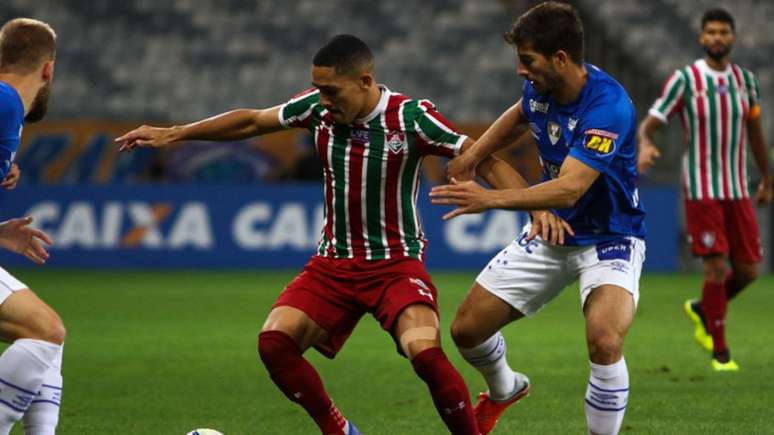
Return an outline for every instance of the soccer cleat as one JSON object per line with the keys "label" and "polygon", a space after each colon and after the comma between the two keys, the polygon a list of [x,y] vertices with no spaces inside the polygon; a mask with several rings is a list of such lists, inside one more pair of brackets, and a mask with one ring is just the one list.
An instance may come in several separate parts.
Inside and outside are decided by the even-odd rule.
{"label": "soccer cleat", "polygon": [[724,363],[714,358],[711,361],[712,369],[717,372],[735,372],[739,371],[739,367],[734,360],[730,360]]}
{"label": "soccer cleat", "polygon": [[348,421],[347,424],[345,432],[346,435],[362,435],[362,434],[358,429],[352,422]]}
{"label": "soccer cleat", "polygon": [[712,336],[708,332],[705,324],[702,318],[694,307],[695,300],[690,299],[685,301],[684,308],[685,313],[694,325],[694,337],[698,344],[704,349],[709,352],[712,352],[714,347]]}
{"label": "soccer cleat", "polygon": [[508,399],[501,401],[496,401],[490,398],[488,392],[483,392],[479,394],[479,399],[474,409],[474,414],[481,435],[487,435],[493,430],[503,412],[511,405],[517,402],[528,395],[530,391],[530,386],[529,379],[525,376],[518,374],[517,379],[523,378],[525,384],[520,388]]}

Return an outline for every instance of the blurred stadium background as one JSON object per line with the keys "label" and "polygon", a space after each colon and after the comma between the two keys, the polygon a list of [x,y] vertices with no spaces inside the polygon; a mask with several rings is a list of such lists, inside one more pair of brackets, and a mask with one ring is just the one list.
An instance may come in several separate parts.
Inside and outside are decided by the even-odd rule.
{"label": "blurred stadium background", "polygon": [[[251,269],[236,279],[226,271],[212,272],[227,285],[253,287],[252,280],[265,284],[276,270],[298,270],[312,252],[319,235],[321,178],[308,136],[297,130],[235,144],[196,143],[159,152],[142,150],[119,156],[112,138],[136,125],[186,123],[238,107],[267,107],[279,104],[308,86],[311,58],[322,43],[336,33],[353,33],[365,39],[376,55],[378,80],[406,94],[431,99],[445,116],[475,136],[519,97],[522,80],[515,75],[515,56],[501,36],[515,17],[537,2],[524,0],[427,0],[421,1],[293,0],[2,0],[0,10],[3,21],[22,15],[48,21],[59,35],[55,83],[47,120],[26,127],[17,160],[23,172],[18,189],[0,194],[2,218],[31,213],[56,242],[47,271],[26,269],[25,259],[2,252],[0,262],[46,296],[63,314],[71,332],[66,363],[76,379],[77,353],[95,366],[80,367],[86,373],[103,363],[89,347],[103,342],[78,342],[74,329],[89,335],[116,320],[136,321],[119,300],[154,305],[153,282],[174,287],[177,275],[186,287],[167,289],[171,300],[202,297],[195,280],[186,282],[190,269]],[[737,20],[737,40],[731,59],[757,73],[763,100],[763,123],[769,145],[774,144],[771,99],[774,94],[774,31],[774,3],[761,0],[582,0],[571,2],[579,8],[586,28],[587,60],[612,73],[628,90],[642,119],[671,70],[703,55],[696,41],[702,11],[713,6],[726,7]],[[432,271],[469,271],[438,278],[458,288],[447,301],[446,322],[476,271],[516,233],[524,217],[501,211],[442,223],[439,211],[422,196],[423,219],[431,244],[427,259]],[[641,178],[650,227],[645,281],[663,283],[673,279],[655,273],[697,272],[701,265],[688,255],[677,183],[683,145],[677,121],[659,134],[663,157],[653,172]],[[246,331],[249,341],[282,284],[260,289],[260,304],[250,310]],[[55,287],[68,288],[77,296],[109,286],[120,294],[85,308]],[[764,270],[772,269],[772,210],[758,210],[765,254]],[[444,161],[428,160],[425,167],[424,184],[440,182]],[[107,433],[107,423],[98,423],[69,426],[70,433]],[[278,403],[279,414],[300,418],[269,385],[262,390]],[[529,172],[529,152],[516,150],[506,155],[517,167]],[[76,391],[74,379],[67,389],[74,402],[101,394],[132,394]],[[677,301],[697,292],[699,277],[690,275]],[[157,332],[144,331],[127,339],[126,351],[145,346],[140,339]],[[103,323],[81,319],[107,310]],[[166,429],[156,432],[137,426],[137,433],[175,433]],[[757,171],[750,158],[751,180],[757,184]],[[759,291],[773,282],[767,277],[757,284]],[[249,374],[266,377],[255,363]],[[245,431],[238,425],[231,433],[278,433]],[[148,359],[168,358],[160,349]],[[200,343],[186,344],[194,356]],[[131,428],[134,420],[123,416],[120,420]],[[577,424],[564,433],[579,432],[583,426]],[[551,425],[543,433],[563,433]],[[79,414],[73,410],[68,420],[75,422]],[[572,339],[581,345],[580,329]],[[144,275],[135,269],[155,269]],[[226,319],[231,309],[221,308]],[[772,361],[770,352],[761,364]]]}

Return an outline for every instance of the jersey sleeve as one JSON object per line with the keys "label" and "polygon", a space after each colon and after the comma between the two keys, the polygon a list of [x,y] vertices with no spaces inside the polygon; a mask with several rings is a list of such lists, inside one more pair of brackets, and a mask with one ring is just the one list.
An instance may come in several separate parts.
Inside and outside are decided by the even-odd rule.
{"label": "jersey sleeve", "polygon": [[622,106],[623,104],[602,103],[595,106],[584,116],[580,126],[579,133],[571,145],[569,155],[600,172],[605,172],[615,157],[619,153],[622,143],[631,127],[631,121],[626,119],[626,113],[631,111]]}
{"label": "jersey sleeve", "polygon": [[673,114],[679,112],[682,108],[682,102],[686,84],[687,82],[684,73],[680,70],[676,70],[667,80],[664,85],[660,96],[649,110],[649,114],[666,123]]}
{"label": "jersey sleeve", "polygon": [[414,128],[423,143],[420,147],[422,154],[438,155],[446,157],[454,157],[460,153],[462,145],[467,138],[467,136],[461,133],[447,120],[439,113],[431,102],[426,100],[421,100],[418,105],[417,114],[414,121]]}
{"label": "jersey sleeve", "polygon": [[758,79],[751,71],[744,70],[743,75],[748,97],[749,113],[749,119],[753,120],[760,117],[760,89]]}
{"label": "jersey sleeve", "polygon": [[23,109],[18,102],[6,101],[5,94],[0,99],[0,180],[4,179],[12,164],[19,145],[23,118]]}
{"label": "jersey sleeve", "polygon": [[314,109],[319,103],[319,89],[311,88],[298,94],[288,101],[280,106],[279,115],[279,123],[286,128],[310,128]]}

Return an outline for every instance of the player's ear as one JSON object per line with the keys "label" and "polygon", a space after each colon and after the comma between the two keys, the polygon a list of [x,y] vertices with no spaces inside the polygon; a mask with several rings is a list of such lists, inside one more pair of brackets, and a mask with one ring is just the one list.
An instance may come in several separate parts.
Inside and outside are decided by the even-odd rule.
{"label": "player's ear", "polygon": [[360,87],[364,90],[368,90],[369,89],[374,85],[375,81],[373,76],[371,72],[369,70],[368,72],[364,72],[360,75],[359,79],[359,83]]}
{"label": "player's ear", "polygon": [[50,82],[53,78],[54,70],[54,60],[51,60],[44,63],[41,70],[41,79],[46,82]]}
{"label": "player's ear", "polygon": [[563,50],[559,50],[552,56],[555,66],[558,68],[563,68],[567,65],[570,60],[569,55]]}

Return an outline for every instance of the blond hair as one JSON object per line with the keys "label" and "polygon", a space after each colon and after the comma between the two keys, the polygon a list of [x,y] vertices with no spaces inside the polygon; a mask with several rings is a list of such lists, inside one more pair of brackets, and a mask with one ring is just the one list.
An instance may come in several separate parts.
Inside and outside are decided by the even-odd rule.
{"label": "blond hair", "polygon": [[40,67],[43,63],[54,59],[56,48],[56,34],[49,24],[38,20],[27,18],[17,18],[9,21],[0,28],[0,72],[9,72],[23,74],[31,73]]}

